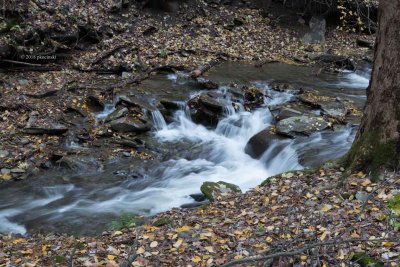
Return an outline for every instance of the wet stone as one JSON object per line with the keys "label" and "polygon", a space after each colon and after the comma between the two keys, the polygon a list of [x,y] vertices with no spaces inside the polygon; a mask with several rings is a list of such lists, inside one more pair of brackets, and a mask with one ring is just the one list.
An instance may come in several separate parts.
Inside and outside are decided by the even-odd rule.
{"label": "wet stone", "polygon": [[204,95],[201,95],[199,101],[205,106],[211,109],[221,112],[230,104],[227,100],[223,99],[223,95],[209,94],[203,94]]}
{"label": "wet stone", "polygon": [[290,137],[294,137],[299,134],[302,135],[309,135],[314,132],[323,130],[329,127],[329,124],[323,118],[319,117],[314,117],[308,116],[302,115],[304,116],[298,116],[289,118],[282,120],[277,123],[276,128],[277,133]]}
{"label": "wet stone", "polygon": [[[274,134],[270,133],[269,129],[265,129],[252,137],[250,139],[246,145],[245,149],[245,153],[249,155],[254,158],[260,158],[269,147],[273,144],[280,141],[284,140],[288,139],[287,138]],[[277,145],[272,153],[275,154],[280,153],[278,152],[282,150],[285,145],[283,143],[282,146]],[[273,156],[272,154],[271,157]]]}
{"label": "wet stone", "polygon": [[61,124],[55,123],[48,123],[40,125],[35,125],[30,127],[26,127],[23,131],[28,134],[37,135],[43,134],[54,135],[60,135],[68,131],[68,128],[65,126]]}
{"label": "wet stone", "polygon": [[121,132],[133,132],[140,133],[148,131],[152,128],[151,127],[148,123],[133,117],[125,117],[114,121],[111,125],[111,127],[114,131]]}
{"label": "wet stone", "polygon": [[121,108],[120,108],[116,110],[110,114],[109,114],[105,120],[105,122],[109,122],[115,120],[116,120],[126,115],[127,113],[128,115],[128,109],[125,107]]}

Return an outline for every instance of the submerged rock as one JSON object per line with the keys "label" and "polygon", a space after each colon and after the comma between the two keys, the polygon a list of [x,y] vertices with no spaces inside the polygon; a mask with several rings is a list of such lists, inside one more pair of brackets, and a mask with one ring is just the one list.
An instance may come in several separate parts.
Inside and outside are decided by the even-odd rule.
{"label": "submerged rock", "polygon": [[121,118],[113,121],[111,125],[112,130],[119,132],[133,132],[140,133],[148,131],[151,129],[151,125],[149,123],[134,117],[128,116],[127,117]]}
{"label": "submerged rock", "polygon": [[217,182],[204,182],[201,187],[200,190],[209,201],[214,201],[218,195],[225,193],[240,193],[242,192],[240,188],[236,185],[229,183],[221,181]]}
{"label": "submerged rock", "polygon": [[[258,133],[252,137],[250,139],[246,145],[245,149],[245,153],[249,155],[253,158],[260,158],[264,153],[274,142],[277,142],[288,139],[285,137],[270,133],[269,129],[265,129]],[[282,147],[277,146],[276,149],[277,150],[275,154],[276,154],[280,151]]]}
{"label": "submerged rock", "polygon": [[279,121],[276,126],[276,130],[278,134],[281,134],[286,136],[293,137],[299,134],[302,135],[309,135],[313,132],[323,130],[329,127],[329,124],[324,119],[320,117],[315,117],[302,115],[304,116],[300,116],[292,117]]}

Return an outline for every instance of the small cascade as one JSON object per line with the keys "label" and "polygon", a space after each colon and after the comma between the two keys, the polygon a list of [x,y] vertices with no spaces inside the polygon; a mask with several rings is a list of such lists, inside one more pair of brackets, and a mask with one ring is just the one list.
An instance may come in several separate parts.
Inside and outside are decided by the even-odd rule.
{"label": "small cascade", "polygon": [[157,130],[161,130],[166,127],[167,127],[167,124],[163,116],[159,110],[157,109],[150,111],[151,118],[153,122],[153,124],[156,129]]}
{"label": "small cascade", "polygon": [[65,143],[65,148],[71,150],[76,150],[85,149],[77,142],[76,141],[74,134],[70,133],[66,138]]}
{"label": "small cascade", "polygon": [[114,103],[112,104],[106,104],[103,111],[100,112],[96,114],[96,118],[99,120],[103,120],[110,114],[115,111],[115,105]]}
{"label": "small cascade", "polygon": [[188,120],[192,120],[191,119],[190,109],[186,102],[182,101],[181,101],[177,102],[177,103],[179,107],[179,110],[183,111],[185,115]]}

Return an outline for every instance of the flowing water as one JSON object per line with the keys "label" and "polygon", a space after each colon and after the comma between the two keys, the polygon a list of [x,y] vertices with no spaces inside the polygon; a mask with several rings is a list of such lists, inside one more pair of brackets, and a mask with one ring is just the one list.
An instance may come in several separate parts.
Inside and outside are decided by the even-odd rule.
{"label": "flowing water", "polygon": [[[199,188],[204,181],[223,181],[238,184],[244,191],[259,184],[267,177],[282,172],[320,164],[325,160],[334,159],[344,154],[352,143],[356,129],[350,125],[337,127],[335,131],[327,131],[315,133],[310,136],[277,141],[268,148],[260,159],[254,159],[243,151],[250,137],[272,125],[273,116],[267,107],[293,100],[293,95],[270,90],[268,84],[275,80],[284,80],[303,86],[312,86],[331,93],[351,96],[362,104],[370,73],[366,71],[358,73],[324,74],[320,76],[310,75],[311,69],[280,64],[260,70],[249,66],[230,63],[209,73],[209,77],[223,83],[238,82],[255,84],[261,91],[267,91],[270,98],[265,99],[265,106],[251,112],[245,111],[240,104],[234,109],[231,104],[225,111],[225,115],[214,130],[192,122],[186,103],[181,101],[180,109],[175,112],[172,123],[167,124],[159,110],[151,110],[149,116],[153,120],[154,128],[150,136],[154,147],[160,150],[162,155],[159,159],[137,162],[129,158],[118,158],[93,171],[80,172],[62,171],[50,171],[27,180],[7,185],[0,189],[0,231],[23,233],[40,230],[65,231],[73,233],[94,234],[108,227],[110,221],[124,212],[132,212],[145,215],[151,215],[195,201],[189,196],[200,192]],[[154,79],[161,82],[148,81],[148,85],[162,89],[167,85],[182,88],[186,85],[175,75],[159,75]],[[107,105],[105,110],[96,117],[100,120],[115,109]],[[186,96],[199,94],[192,88],[184,92]],[[221,86],[220,91],[224,91],[227,87]],[[76,148],[70,143],[70,149]]]}

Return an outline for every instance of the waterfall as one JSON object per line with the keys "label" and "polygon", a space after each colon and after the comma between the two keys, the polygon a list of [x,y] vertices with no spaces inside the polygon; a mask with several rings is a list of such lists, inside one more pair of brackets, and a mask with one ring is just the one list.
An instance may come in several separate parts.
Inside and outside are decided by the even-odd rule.
{"label": "waterfall", "polygon": [[160,130],[166,127],[167,125],[167,124],[164,119],[163,115],[161,113],[158,109],[156,109],[150,112],[152,121],[153,121],[153,124],[156,129],[156,130]]}

